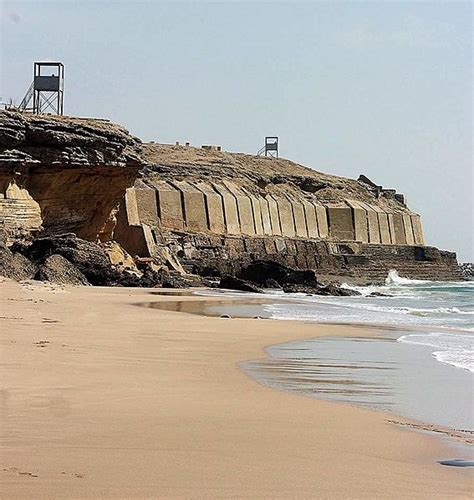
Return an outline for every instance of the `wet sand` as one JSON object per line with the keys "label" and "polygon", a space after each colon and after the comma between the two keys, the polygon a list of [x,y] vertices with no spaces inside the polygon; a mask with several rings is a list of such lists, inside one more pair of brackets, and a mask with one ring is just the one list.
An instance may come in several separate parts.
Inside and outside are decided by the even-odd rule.
{"label": "wet sand", "polygon": [[[376,336],[379,329],[237,318],[228,319],[175,312],[191,306],[173,305],[177,297],[152,295],[145,289],[65,288],[43,285],[21,285],[7,281],[0,283],[1,399],[1,488],[3,498],[113,497],[120,498],[166,497],[171,498],[467,498],[473,494],[472,469],[440,466],[436,460],[451,457],[451,450],[433,435],[414,432],[387,422],[387,414],[299,396],[261,386],[238,369],[241,362],[265,357],[264,347],[293,340],[323,336]],[[197,309],[224,299],[180,296],[180,303],[196,303]],[[136,306],[150,301],[167,303],[172,311]]]}

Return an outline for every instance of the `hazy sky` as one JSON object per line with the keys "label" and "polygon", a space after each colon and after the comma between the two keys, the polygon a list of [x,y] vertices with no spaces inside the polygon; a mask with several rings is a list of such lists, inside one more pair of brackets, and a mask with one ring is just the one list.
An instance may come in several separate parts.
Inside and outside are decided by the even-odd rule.
{"label": "hazy sky", "polygon": [[66,65],[65,113],[73,115],[109,118],[120,123],[144,140],[221,144],[226,150],[253,153],[261,147],[264,135],[280,136],[281,155],[322,171],[352,177],[363,173],[378,183],[406,194],[411,208],[422,214],[427,243],[458,252],[459,260],[472,260],[473,192],[472,159],[473,110],[472,77],[472,6],[470,2],[362,2],[358,1],[298,2],[182,2],[39,1],[1,1],[0,97],[20,101],[32,79],[32,65],[35,60],[60,60]]}

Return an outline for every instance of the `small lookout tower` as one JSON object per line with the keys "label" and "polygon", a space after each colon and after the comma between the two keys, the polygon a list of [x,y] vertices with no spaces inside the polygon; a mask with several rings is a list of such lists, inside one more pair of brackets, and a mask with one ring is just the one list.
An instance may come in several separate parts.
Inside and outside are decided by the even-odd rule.
{"label": "small lookout tower", "polygon": [[[64,65],[60,62],[34,62],[34,70],[33,81],[28,90],[19,107],[24,110],[29,110],[36,114],[47,113],[47,112],[58,115],[63,115],[64,105]],[[29,106],[32,100],[32,107]]]}
{"label": "small lookout tower", "polygon": [[257,154],[260,155],[264,153],[266,155],[265,156],[269,157],[278,158],[279,150],[278,151],[279,142],[279,138],[276,136],[268,136],[266,137],[265,138],[265,143],[263,147],[259,150]]}

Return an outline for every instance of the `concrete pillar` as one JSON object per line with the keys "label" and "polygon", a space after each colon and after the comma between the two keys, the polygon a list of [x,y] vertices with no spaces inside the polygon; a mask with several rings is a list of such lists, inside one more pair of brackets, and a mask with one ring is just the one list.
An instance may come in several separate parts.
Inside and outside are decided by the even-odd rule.
{"label": "concrete pillar", "polygon": [[425,241],[423,231],[421,220],[420,216],[416,214],[412,214],[411,217],[412,226],[414,235],[414,243],[417,245],[425,245]]}
{"label": "concrete pillar", "polygon": [[149,188],[141,189],[137,188],[139,189],[135,189],[135,195],[139,220],[143,225],[143,223],[153,227],[159,225],[159,220],[157,207],[157,203],[156,190]]}
{"label": "concrete pillar", "polygon": [[355,239],[364,243],[368,243],[368,223],[367,212],[363,206],[356,200],[345,200],[351,206],[352,210],[353,219],[354,225]]}
{"label": "concrete pillar", "polygon": [[349,206],[327,206],[329,223],[329,229],[331,238],[345,241],[355,239],[354,228],[352,218],[352,210]]}
{"label": "concrete pillar", "polygon": [[378,215],[374,207],[369,204],[364,202],[360,202],[361,206],[365,207],[367,213],[368,225],[369,239],[369,243],[380,244],[381,240]]}
{"label": "concrete pillar", "polygon": [[273,234],[272,229],[268,202],[265,198],[261,197],[260,196],[259,200],[262,218],[262,222],[264,234],[267,235],[271,235]]}
{"label": "concrete pillar", "polygon": [[251,235],[255,235],[255,224],[253,216],[252,204],[250,198],[239,188],[233,183],[229,181],[225,180],[223,182],[229,190],[234,196],[237,202],[238,214],[239,215],[240,227],[242,234]]}
{"label": "concrete pillar", "polygon": [[253,218],[255,226],[255,235],[264,235],[262,216],[260,201],[260,197],[247,192],[250,199],[253,213]]}
{"label": "concrete pillar", "polygon": [[208,230],[206,208],[203,193],[187,181],[174,181],[173,184],[180,190],[184,209],[185,228],[190,231],[200,232]]}
{"label": "concrete pillar", "polygon": [[150,181],[157,191],[157,200],[158,214],[160,218],[160,224],[166,229],[184,230],[184,219],[181,201],[181,193],[176,189],[164,181],[160,181],[151,179]]}
{"label": "concrete pillar", "polygon": [[295,237],[296,234],[294,221],[292,208],[290,203],[288,199],[281,197],[274,197],[277,203],[280,220],[282,235],[288,237]]}
{"label": "concrete pillar", "polygon": [[222,234],[226,232],[224,213],[223,204],[221,195],[216,192],[210,184],[199,182],[195,185],[204,195],[207,214],[207,219],[209,230],[214,233],[218,234]]}
{"label": "concrete pillar", "polygon": [[328,218],[327,211],[326,207],[322,205],[316,203],[314,204],[315,208],[317,217],[319,237],[322,238],[328,238],[329,234]]}
{"label": "concrete pillar", "polygon": [[307,226],[308,236],[310,238],[318,238],[319,234],[318,229],[316,211],[314,205],[307,200],[303,200],[303,205],[305,213],[305,217]]}
{"label": "concrete pillar", "polygon": [[222,198],[224,213],[226,230],[228,234],[232,234],[236,235],[241,233],[238,213],[237,204],[235,197],[231,194],[227,188],[221,185],[217,184],[212,185]]}
{"label": "concrete pillar", "polygon": [[403,214],[403,218],[405,230],[405,235],[407,244],[409,245],[413,245],[415,244],[413,231],[411,219],[410,214]]}
{"label": "concrete pillar", "polygon": [[139,218],[137,202],[135,194],[135,188],[127,188],[125,194],[125,205],[127,217],[127,221],[129,225],[133,225],[136,226],[140,225],[140,220]]}
{"label": "concrete pillar", "polygon": [[394,213],[393,216],[395,235],[396,244],[406,244],[406,237],[404,223],[403,218],[403,214],[401,213]]}
{"label": "concrete pillar", "polygon": [[282,236],[282,231],[280,221],[278,206],[274,198],[269,195],[266,199],[268,203],[271,222],[272,232],[273,235],[277,235]]}
{"label": "concrete pillar", "polygon": [[295,230],[296,236],[303,238],[307,238],[308,236],[306,220],[305,214],[305,210],[303,205],[299,200],[289,198],[290,203],[293,211],[293,217],[295,226]]}

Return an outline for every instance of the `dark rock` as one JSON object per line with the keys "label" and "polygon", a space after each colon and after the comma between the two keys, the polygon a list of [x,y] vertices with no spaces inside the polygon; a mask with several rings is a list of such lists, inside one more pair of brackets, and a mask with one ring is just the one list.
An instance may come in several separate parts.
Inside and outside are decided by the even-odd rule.
{"label": "dark rock", "polygon": [[334,284],[330,284],[316,289],[315,288],[314,293],[318,295],[337,296],[358,296],[362,294],[355,290],[340,287]]}
{"label": "dark rock", "polygon": [[392,297],[394,296],[390,294],[386,294],[381,292],[372,292],[367,296],[370,297]]}
{"label": "dark rock", "polygon": [[276,283],[281,286],[293,284],[297,284],[317,287],[317,280],[314,271],[310,270],[299,270],[293,269],[276,262],[270,261],[255,261],[241,270],[237,277],[244,280],[263,286],[271,279],[271,283]]}
{"label": "dark rock", "polygon": [[459,263],[459,268],[463,277],[467,279],[474,279],[474,264],[472,263],[461,263],[460,265]]}
{"label": "dark rock", "polygon": [[19,280],[32,279],[37,271],[36,265],[23,255],[13,252],[0,240],[0,276],[19,281]]}
{"label": "dark rock", "polygon": [[73,233],[61,234],[63,235],[45,237],[34,240],[32,244],[19,250],[32,260],[42,263],[49,257],[53,255],[60,255],[66,259],[78,269],[86,278],[89,283],[93,285],[107,285],[112,284],[117,281],[118,273],[112,267],[108,257],[104,250],[97,244],[78,238]]}
{"label": "dark rock", "polygon": [[220,280],[219,287],[220,288],[235,290],[258,293],[263,293],[263,290],[256,286],[252,283],[232,276],[225,276]]}
{"label": "dark rock", "polygon": [[89,283],[84,275],[69,261],[60,255],[55,254],[47,258],[43,264],[39,268],[34,278],[35,280],[46,281],[58,284],[81,285],[89,285]]}
{"label": "dark rock", "polygon": [[280,284],[276,281],[274,279],[270,278],[271,279],[266,280],[263,286],[265,287],[263,288],[274,289],[281,289],[281,288]]}

